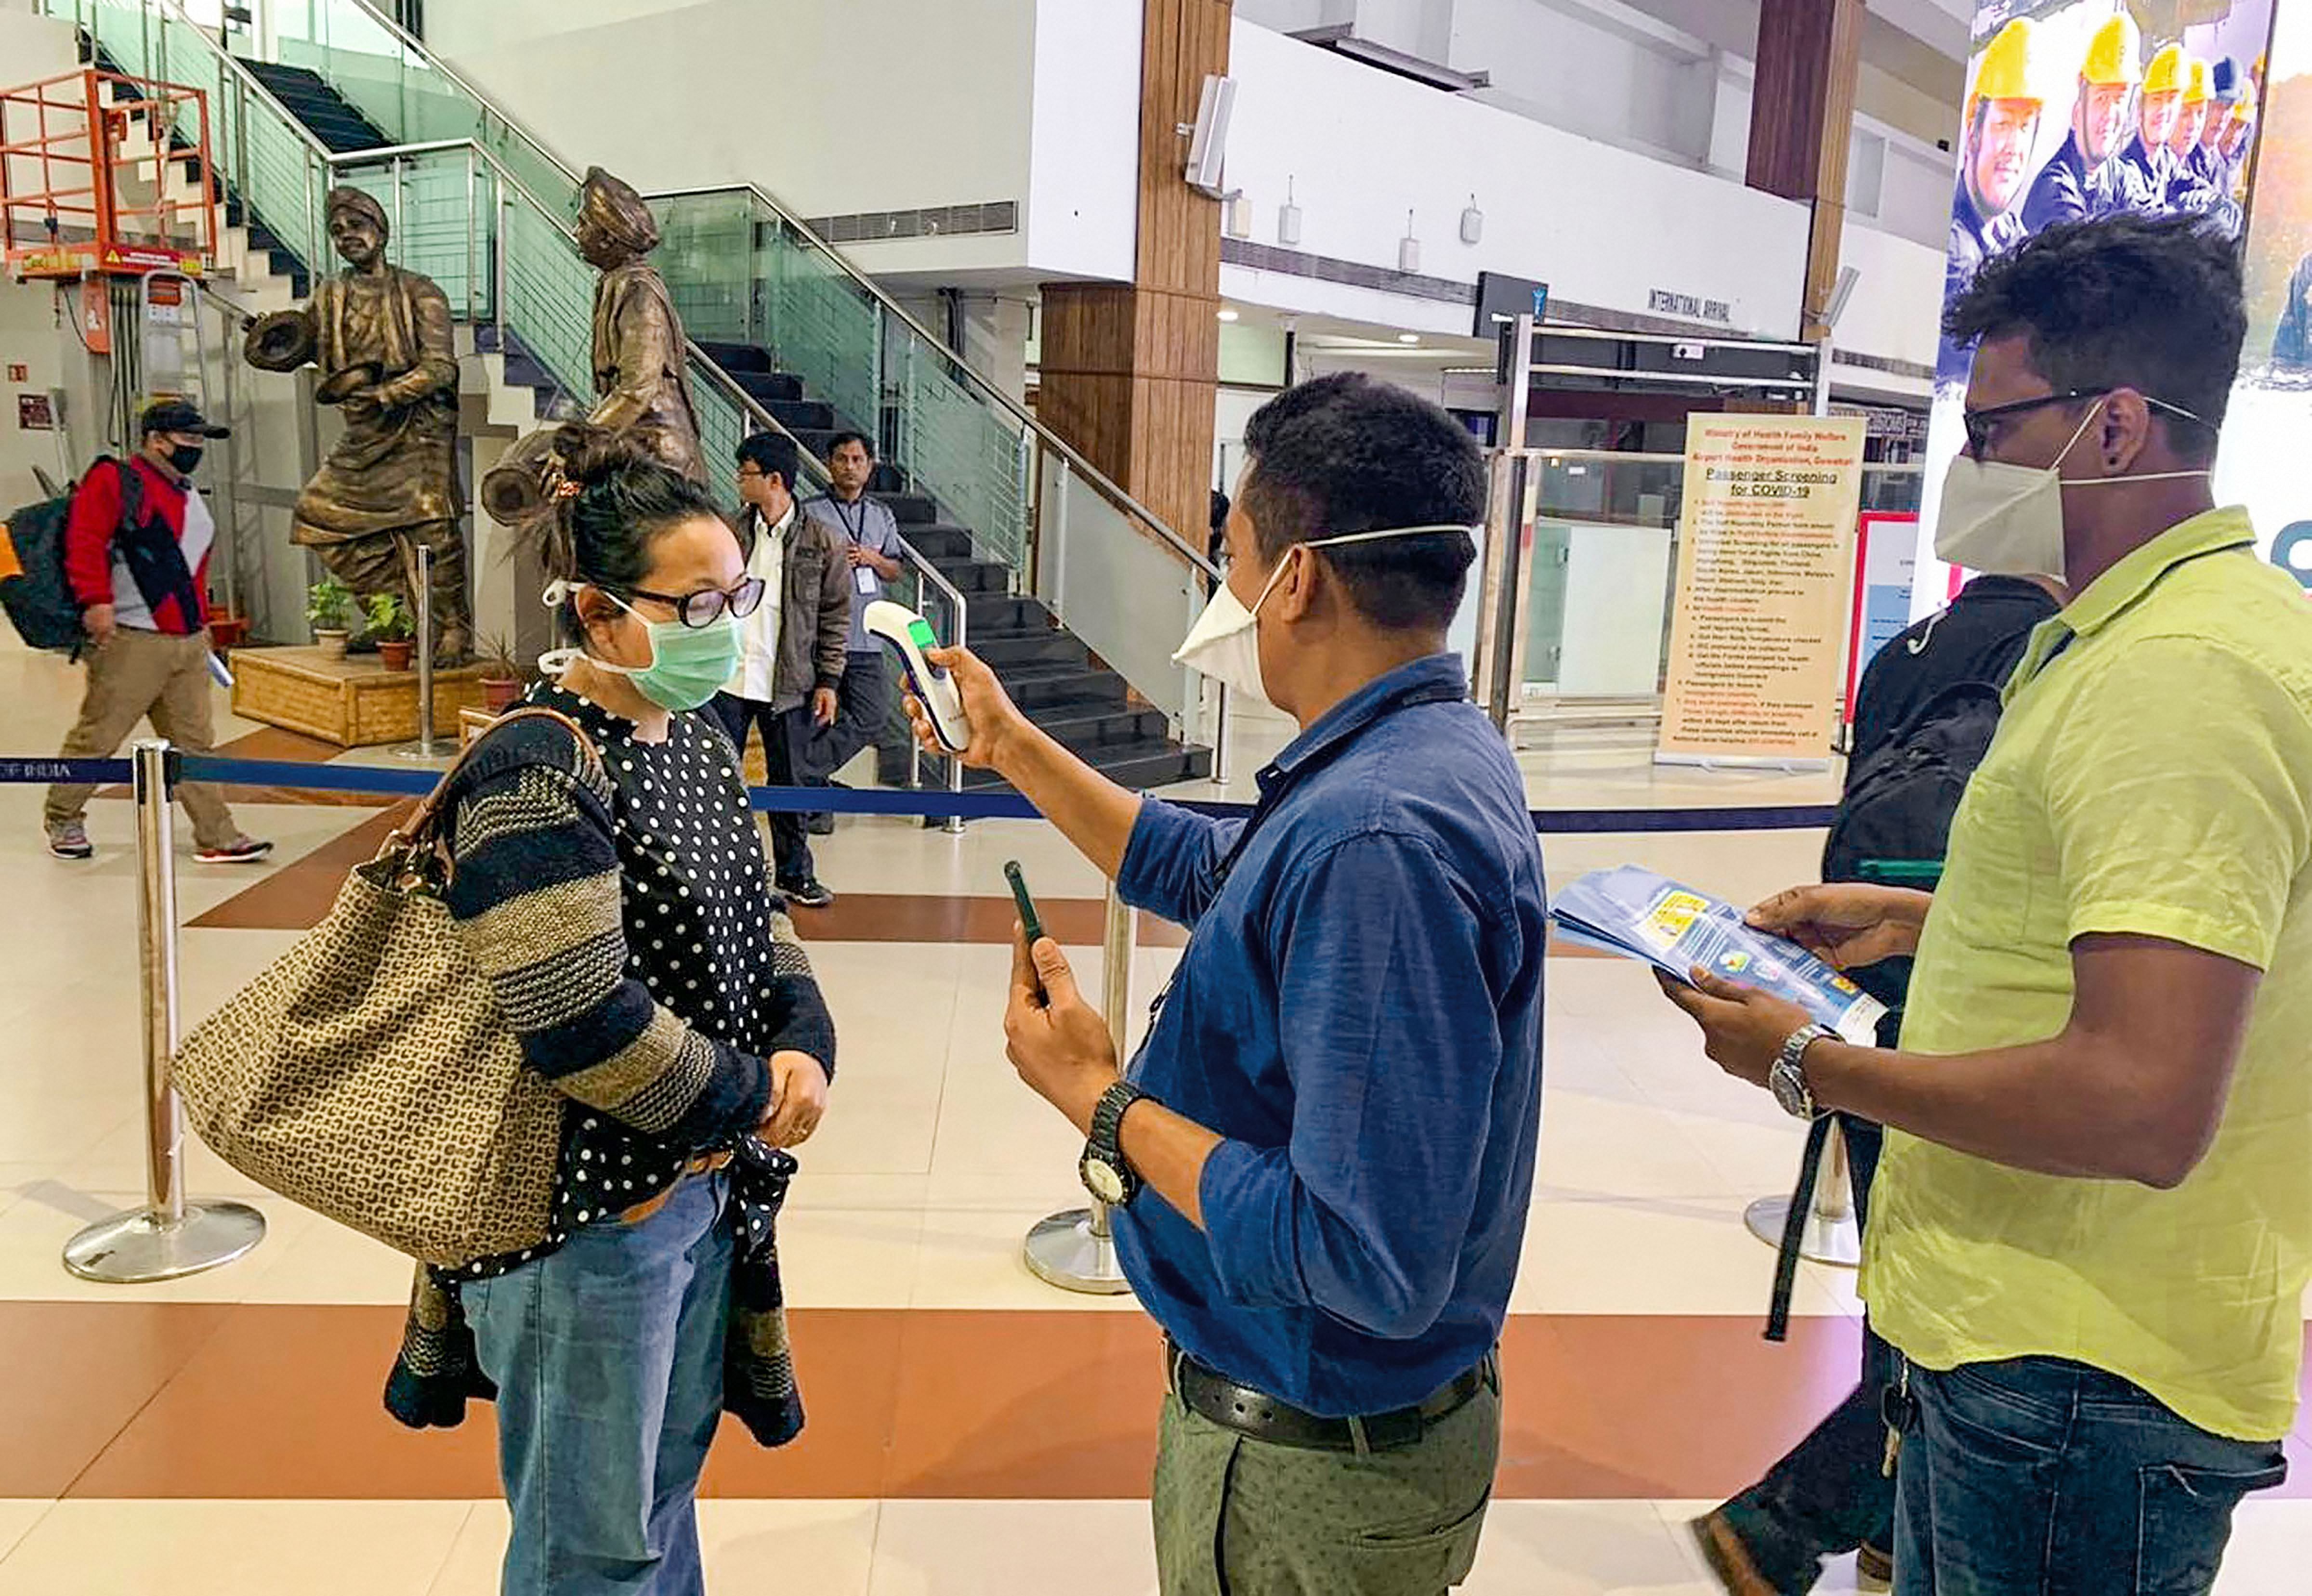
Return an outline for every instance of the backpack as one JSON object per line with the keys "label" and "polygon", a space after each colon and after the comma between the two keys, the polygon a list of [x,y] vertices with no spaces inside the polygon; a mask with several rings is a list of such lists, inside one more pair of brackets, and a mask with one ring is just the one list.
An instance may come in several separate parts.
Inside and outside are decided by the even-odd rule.
{"label": "backpack", "polygon": [[[1947,852],[1951,826],[1968,780],[1988,753],[2003,708],[2001,688],[1987,682],[1956,683],[1926,702],[1852,774],[1826,840],[1820,878],[1829,884],[1872,879],[1872,864],[1896,861],[1940,865]],[[1898,1010],[1908,984],[1912,961],[1903,957],[1848,972],[1871,995]]]}
{"label": "backpack", "polygon": [[[0,563],[0,606],[25,642],[35,649],[78,650],[85,641],[81,607],[66,574],[66,531],[76,482],[61,495],[20,509],[0,525],[0,538],[6,544],[7,558]],[[100,457],[91,470],[109,465],[120,473],[123,530],[139,527],[144,518],[143,484],[137,474],[112,457]]]}

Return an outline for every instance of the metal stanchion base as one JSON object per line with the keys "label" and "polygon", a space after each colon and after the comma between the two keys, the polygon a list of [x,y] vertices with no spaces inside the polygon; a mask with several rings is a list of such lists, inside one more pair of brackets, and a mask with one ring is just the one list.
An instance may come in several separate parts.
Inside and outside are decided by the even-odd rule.
{"label": "metal stanchion base", "polygon": [[437,737],[433,747],[429,750],[423,743],[415,741],[390,746],[383,751],[396,758],[416,763],[437,763],[445,767],[456,756],[458,750],[452,746]]}
{"label": "metal stanchion base", "polygon": [[[1851,1216],[1830,1217],[1816,1211],[1809,1217],[1801,1234],[1800,1256],[1808,1261],[1836,1268],[1853,1269],[1860,1267],[1861,1247],[1858,1225]],[[1789,1197],[1766,1197],[1752,1202],[1746,1210],[1745,1222],[1751,1234],[1768,1245],[1779,1249],[1791,1206]]]}
{"label": "metal stanchion base", "polygon": [[236,1202],[188,1203],[182,1220],[172,1225],[162,1221],[151,1208],[121,1213],[81,1231],[66,1246],[62,1259],[71,1274],[88,1280],[113,1284],[148,1284],[190,1276],[234,1260],[255,1248],[266,1234],[266,1219],[257,1209]]}
{"label": "metal stanchion base", "polygon": [[1092,1234],[1092,1215],[1087,1208],[1059,1212],[1036,1224],[1023,1242],[1023,1260],[1029,1269],[1047,1283],[1062,1289],[1087,1295],[1121,1295],[1130,1290],[1117,1260],[1112,1238]]}

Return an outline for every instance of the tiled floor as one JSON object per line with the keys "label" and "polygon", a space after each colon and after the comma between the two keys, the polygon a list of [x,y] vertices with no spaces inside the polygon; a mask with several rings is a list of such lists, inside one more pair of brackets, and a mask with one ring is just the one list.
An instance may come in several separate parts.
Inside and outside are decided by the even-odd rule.
{"label": "tiled floor", "polygon": [[[956,838],[904,823],[859,821],[824,844],[820,869],[844,901],[802,923],[843,1033],[841,1079],[783,1223],[782,1247],[811,1427],[779,1454],[727,1435],[712,1465],[703,1522],[714,1587],[843,1596],[953,1596],[1153,1589],[1144,1497],[1158,1382],[1152,1330],[1128,1298],[1072,1298],[1036,1281],[1019,1262],[1020,1238],[1038,1217],[1081,1202],[1073,1133],[1020,1087],[1003,1057],[999,1022],[1010,917],[1000,866],[1019,858],[1087,985],[1098,990],[1100,881],[1040,824],[985,822]],[[456,1432],[402,1432],[377,1407],[409,1269],[386,1250],[259,1190],[193,1143],[187,1165],[195,1193],[256,1200],[272,1225],[265,1243],[236,1265],[162,1287],[101,1288],[66,1276],[57,1249],[82,1225],[138,1200],[143,1177],[134,874],[127,805],[108,798],[91,815],[99,859],[68,867],[39,850],[37,789],[0,792],[0,1596],[477,1595],[492,1590],[506,1520],[494,1496],[487,1410]],[[1747,1201],[1788,1184],[1799,1136],[1766,1100],[1718,1075],[1642,972],[1602,958],[1552,956],[1542,1168],[1504,1355],[1509,1391],[1503,1471],[1474,1592],[1706,1592],[1681,1524],[1803,1431],[1851,1380],[1858,1308],[1844,1274],[1805,1269],[1788,1346],[1759,1339],[1772,1257],[1741,1225]],[[291,942],[391,819],[373,807],[286,801],[241,802],[243,824],[280,842],[276,863],[258,871],[180,867],[182,1011],[195,1021]],[[1827,775],[1656,770],[1628,732],[1565,733],[1526,754],[1536,806],[1620,807],[1826,802]],[[1808,876],[1816,834],[1551,837],[1552,878],[1633,859],[1740,899]],[[2297,1589],[2312,1554],[2312,1503],[2283,1496],[2250,1504],[2222,1588],[2227,1596]],[[74,674],[55,660],[0,648],[0,753],[48,753],[74,708]],[[1146,925],[1134,972],[1137,1012],[1178,959],[1178,934]],[[1240,797],[1280,728],[1248,723],[1230,795]],[[310,759],[327,751],[237,724],[252,755]]]}

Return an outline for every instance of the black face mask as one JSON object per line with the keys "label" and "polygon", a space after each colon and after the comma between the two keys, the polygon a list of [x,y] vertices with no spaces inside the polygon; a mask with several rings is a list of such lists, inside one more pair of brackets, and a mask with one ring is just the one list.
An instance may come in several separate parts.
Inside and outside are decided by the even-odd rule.
{"label": "black face mask", "polygon": [[172,448],[169,458],[171,464],[180,475],[190,475],[199,465],[205,455],[205,449],[199,446],[179,445]]}

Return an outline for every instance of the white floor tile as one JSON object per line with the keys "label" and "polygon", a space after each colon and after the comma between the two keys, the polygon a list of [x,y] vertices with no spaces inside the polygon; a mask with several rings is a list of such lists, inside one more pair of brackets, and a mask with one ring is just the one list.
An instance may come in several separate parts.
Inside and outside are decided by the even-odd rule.
{"label": "white floor tile", "polygon": [[465,1502],[301,1502],[66,1500],[55,1504],[0,1562],[0,1596],[268,1596],[328,1591],[331,1596],[428,1596],[471,1509]]}
{"label": "white floor tile", "polygon": [[1153,1596],[1156,1574],[1147,1503],[1140,1501],[895,1501],[883,1504],[869,1596],[1024,1596],[1030,1592],[1100,1592],[1104,1596]]}

